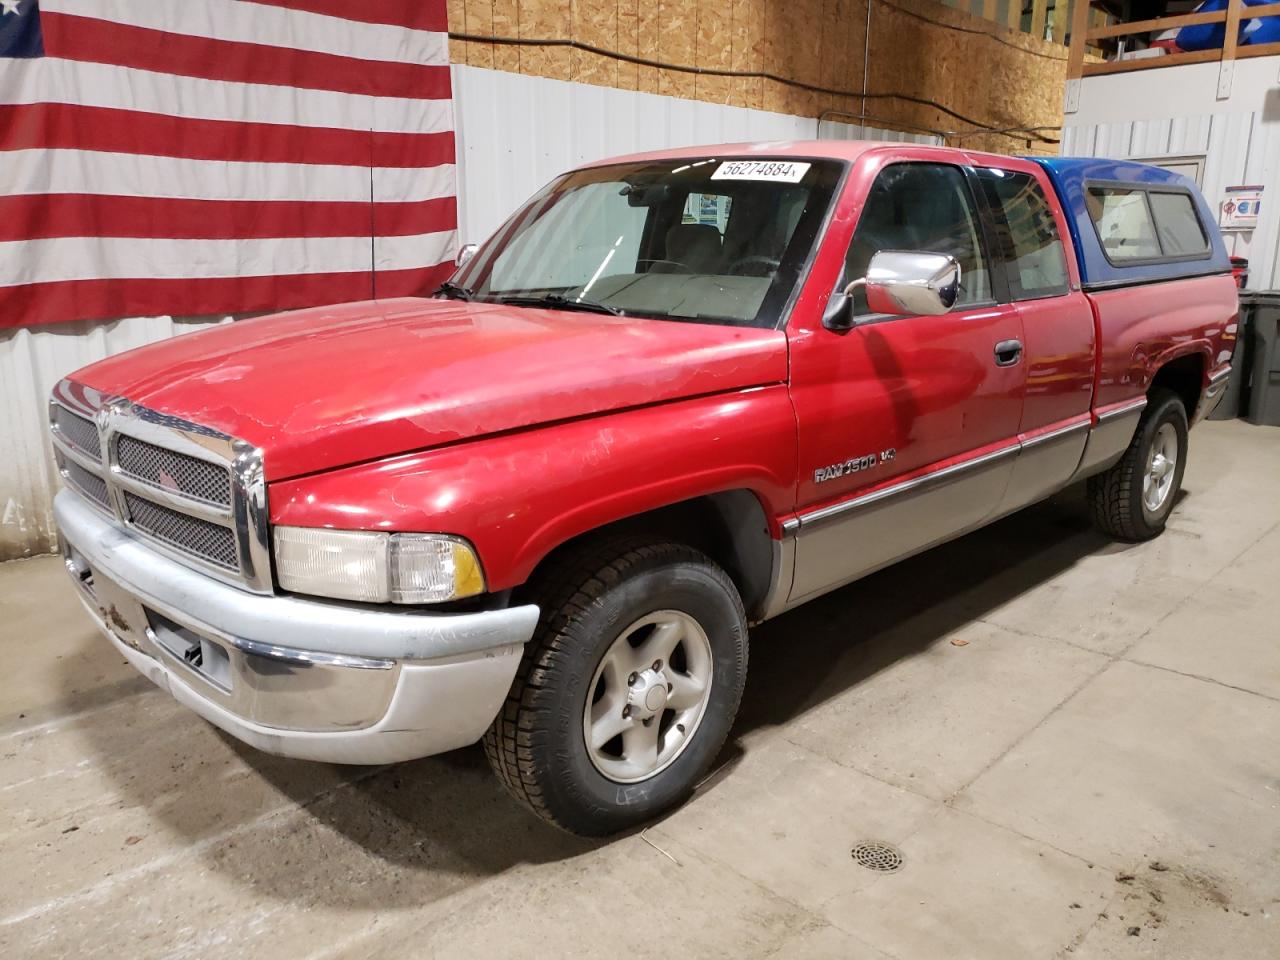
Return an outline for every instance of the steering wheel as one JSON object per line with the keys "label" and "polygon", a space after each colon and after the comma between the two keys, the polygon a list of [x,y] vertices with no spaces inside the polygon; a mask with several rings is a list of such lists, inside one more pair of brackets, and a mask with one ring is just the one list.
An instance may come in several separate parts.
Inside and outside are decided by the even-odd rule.
{"label": "steering wheel", "polygon": [[650,268],[645,272],[652,272],[652,266],[658,264],[665,264],[679,268],[679,270],[687,274],[693,274],[696,272],[686,264],[679,261],[664,259],[650,259],[642,258],[637,261],[637,265],[642,263],[649,264]]}
{"label": "steering wheel", "polygon": [[[763,277],[776,271],[780,266],[780,259],[761,255],[749,255],[739,259],[729,266],[727,274],[737,276],[756,276]],[[754,268],[763,267],[760,273],[754,272]]]}

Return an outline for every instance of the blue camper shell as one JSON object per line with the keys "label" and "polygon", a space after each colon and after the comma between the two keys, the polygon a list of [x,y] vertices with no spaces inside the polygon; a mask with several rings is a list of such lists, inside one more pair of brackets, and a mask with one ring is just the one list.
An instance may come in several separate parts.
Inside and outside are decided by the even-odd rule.
{"label": "blue camper shell", "polygon": [[[1230,260],[1213,213],[1193,180],[1157,166],[1135,162],[1092,158],[1059,158],[1027,157],[1045,170],[1063,205],[1081,272],[1082,283],[1086,291],[1231,272]],[[1152,193],[1183,193],[1190,196],[1208,242],[1208,250],[1192,255],[1172,255],[1133,260],[1113,261],[1108,255],[1088,207],[1088,192],[1091,187],[1117,187],[1139,189]]]}

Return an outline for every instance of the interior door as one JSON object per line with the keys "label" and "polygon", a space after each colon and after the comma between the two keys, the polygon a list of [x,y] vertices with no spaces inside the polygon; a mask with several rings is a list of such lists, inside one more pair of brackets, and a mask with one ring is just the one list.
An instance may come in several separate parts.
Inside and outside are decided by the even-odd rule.
{"label": "interior door", "polygon": [[1025,377],[1021,354],[1022,320],[1008,299],[1004,276],[990,254],[990,240],[968,177],[961,167],[912,161],[885,166],[872,180],[847,255],[842,285],[865,275],[871,256],[882,250],[927,251],[955,256],[962,268],[962,291],[955,308],[943,316],[870,315],[861,295],[854,302],[858,323],[843,333],[824,329],[793,340],[791,382],[797,415],[801,474],[797,492],[799,524],[791,602],[802,601],[979,524],[999,507],[1016,453]]}

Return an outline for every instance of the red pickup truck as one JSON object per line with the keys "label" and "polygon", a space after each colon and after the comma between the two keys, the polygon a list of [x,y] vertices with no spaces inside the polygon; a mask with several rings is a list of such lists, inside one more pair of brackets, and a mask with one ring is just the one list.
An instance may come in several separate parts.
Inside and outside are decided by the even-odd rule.
{"label": "red pickup truck", "polygon": [[1094,160],[1033,160],[896,144],[817,142],[680,149],[599,162],[558,177],[477,249],[464,248],[454,277],[430,297],[346,304],[247,320],[121,354],[76,372],[56,387],[49,406],[54,452],[67,487],[54,504],[67,567],[89,612],[129,662],[209,721],[267,752],[342,763],[386,763],[483,742],[493,769],[513,794],[546,820],[578,833],[605,834],[648,819],[686,798],[726,742],[745,683],[749,627],[889,564],[1031,504],[1082,478],[1101,529],[1129,541],[1158,535],[1176,501],[1192,424],[1207,413],[1224,387],[1234,344],[1236,287],[1210,212],[1190,181],[1150,166]]}

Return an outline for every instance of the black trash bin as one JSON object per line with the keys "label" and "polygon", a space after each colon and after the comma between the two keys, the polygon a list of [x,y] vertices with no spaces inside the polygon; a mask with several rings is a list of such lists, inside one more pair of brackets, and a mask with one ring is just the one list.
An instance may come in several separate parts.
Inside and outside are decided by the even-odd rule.
{"label": "black trash bin", "polygon": [[1242,295],[1242,313],[1246,296],[1250,302],[1249,340],[1252,344],[1252,367],[1249,381],[1247,419],[1254,424],[1280,426],[1280,291],[1268,291]]}

